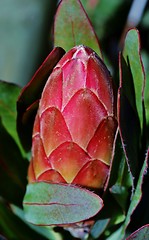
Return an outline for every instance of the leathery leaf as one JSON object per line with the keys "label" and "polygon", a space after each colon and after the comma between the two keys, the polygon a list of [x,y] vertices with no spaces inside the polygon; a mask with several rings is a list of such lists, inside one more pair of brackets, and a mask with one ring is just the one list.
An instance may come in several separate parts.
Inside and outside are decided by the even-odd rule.
{"label": "leathery leaf", "polygon": [[129,236],[126,240],[145,240],[146,239],[147,240],[149,237],[149,224],[148,224],[144,226],[143,226]]}
{"label": "leathery leaf", "polygon": [[73,47],[73,46],[82,44],[87,46],[91,48],[98,53],[98,54],[102,59],[102,54],[100,48],[99,43],[93,28],[89,20],[83,7],[80,0],[63,0],[59,4],[55,18],[54,27],[54,45],[56,46],[60,46],[66,50],[67,51]]}
{"label": "leathery leaf", "polygon": [[45,226],[52,225],[63,225],[72,224],[78,222],[83,221],[90,218],[95,215],[100,211],[103,206],[103,202],[101,198],[97,195],[88,190],[76,186],[65,184],[55,184],[44,182],[40,182],[34,183],[28,185],[23,204],[26,218],[28,221],[36,225],[41,225]]}

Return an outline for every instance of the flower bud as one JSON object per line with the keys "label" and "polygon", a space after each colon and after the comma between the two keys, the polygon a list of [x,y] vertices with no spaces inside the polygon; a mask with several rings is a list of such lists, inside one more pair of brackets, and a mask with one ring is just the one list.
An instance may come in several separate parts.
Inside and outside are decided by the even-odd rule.
{"label": "flower bud", "polygon": [[62,183],[75,184],[89,188],[103,188],[109,173],[112,159],[113,146],[117,124],[114,114],[114,97],[112,80],[106,67],[102,61],[92,49],[81,45],[73,48],[62,57],[53,70],[47,81],[42,93],[38,111],[35,119],[32,140],[32,157],[29,168],[29,182],[40,181],[46,181],[56,183]]}

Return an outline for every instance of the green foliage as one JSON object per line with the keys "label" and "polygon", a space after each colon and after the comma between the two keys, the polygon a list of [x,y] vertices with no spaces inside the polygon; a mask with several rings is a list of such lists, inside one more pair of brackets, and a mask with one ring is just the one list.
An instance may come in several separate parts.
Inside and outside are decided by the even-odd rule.
{"label": "green foliage", "polygon": [[20,87],[19,87],[14,84],[9,83],[1,81],[0,82],[0,116],[3,124],[6,129],[9,133],[15,140],[19,145],[19,141],[18,136],[16,130],[16,118],[17,114],[16,109],[16,102],[20,92]]}
{"label": "green foliage", "polygon": [[[141,51],[140,46],[140,39],[139,32],[135,29],[131,29],[127,34],[124,47],[123,54],[124,59],[128,68],[131,73],[133,81],[135,94],[134,93],[135,98],[137,111],[139,116],[141,127],[143,127],[143,108],[144,92],[145,76],[144,69],[143,65],[140,51]],[[126,80],[124,79],[124,81],[128,81]]]}
{"label": "green foliage", "polygon": [[132,197],[131,198],[130,204],[126,216],[125,220],[121,227],[108,238],[108,240],[112,240],[116,239],[123,240],[125,236],[126,232],[126,229],[129,224],[131,220],[131,217],[136,208],[140,201],[142,196],[142,186],[145,174],[147,173],[148,162],[149,158],[149,151],[148,153],[145,160],[141,170],[140,173],[140,174],[135,191]]}
{"label": "green foliage", "polygon": [[99,44],[93,29],[84,10],[81,5],[80,1],[70,0],[65,0],[61,2],[56,15],[54,26],[54,45],[63,47],[66,51],[70,50],[74,46],[82,44],[87,46],[91,48],[96,52],[97,52],[100,57],[102,57],[101,50],[100,52]]}
{"label": "green foliage", "polygon": [[[95,31],[100,39],[100,43],[103,47],[103,51],[111,65],[113,76],[118,84],[118,105],[117,112],[119,131],[116,140],[116,146],[113,152],[113,162],[104,193],[95,193],[75,186],[59,184],[53,184],[42,182],[27,185],[27,174],[28,164],[27,155],[22,149],[20,141],[25,149],[29,150],[31,146],[31,136],[34,119],[38,106],[41,94],[48,77],[55,65],[65,52],[59,48],[49,55],[34,75],[30,83],[20,92],[21,88],[13,84],[0,81],[0,239],[3,236],[9,240],[39,240],[46,239],[53,240],[76,239],[72,236],[78,236],[82,239],[124,240],[145,239],[149,235],[148,227],[149,217],[139,220],[139,225],[134,216],[137,212],[138,219],[141,215],[138,205],[145,202],[145,211],[149,212],[148,204],[143,197],[148,189],[143,186],[148,184],[147,164],[149,159],[148,145],[149,141],[148,131],[149,125],[149,73],[147,36],[149,15],[147,9],[139,26],[142,35],[134,28],[129,31],[124,39],[124,47],[119,58],[119,77],[118,81],[118,41],[120,42],[120,31],[124,26],[130,5],[130,1],[106,0],[96,1],[62,0],[56,13],[54,25],[54,46],[62,47],[67,51],[75,45],[83,44],[92,48],[102,57]],[[15,13],[16,30],[20,37],[21,41],[16,36],[7,50],[8,36],[2,34],[2,41],[7,51],[6,56],[2,53],[2,63],[9,59],[8,64],[0,67],[5,71],[4,78],[14,82],[14,79],[22,85],[26,82],[38,63],[48,52],[47,41],[51,23],[46,24],[48,17],[52,19],[56,5],[56,1],[33,1],[30,6],[32,10],[24,8],[26,14],[24,28],[20,28],[18,19],[23,18],[22,11],[22,3],[13,0],[13,6],[14,10],[9,7],[10,12]],[[93,215],[94,223],[89,234],[84,232],[88,229],[88,221],[79,225],[72,225],[71,229],[59,227],[56,234],[54,227],[44,226],[37,226],[55,224],[74,223],[86,219],[90,219]],[[35,17],[34,13],[40,4],[40,12],[43,17],[42,19]],[[84,10],[83,5],[91,18],[94,30]],[[30,16],[34,17],[35,28],[27,23],[32,23]],[[143,54],[141,54],[141,48],[140,37],[143,43]],[[17,46],[17,50],[13,50],[14,42]],[[16,51],[19,57],[15,58],[14,51]],[[24,196],[24,209],[21,208]],[[2,31],[6,30],[6,26],[3,26]],[[130,235],[136,228],[140,228]],[[124,9],[122,15],[120,9]],[[16,110],[17,101],[18,114]],[[16,119],[18,124],[16,129]],[[27,36],[24,31],[28,32]],[[30,53],[33,48],[32,55]],[[71,235],[66,231],[70,231]]]}
{"label": "green foliage", "polygon": [[62,225],[71,223],[75,223],[83,220],[88,219],[96,214],[102,208],[103,204],[102,199],[95,194],[82,188],[76,187],[70,185],[58,184],[53,184],[42,182],[37,183],[29,184],[27,188],[27,191],[25,196],[23,205],[27,220],[37,225]]}
{"label": "green foliage", "polygon": [[132,232],[131,236],[128,237],[127,240],[148,240],[149,234],[149,225],[146,225],[144,226],[133,233]]}

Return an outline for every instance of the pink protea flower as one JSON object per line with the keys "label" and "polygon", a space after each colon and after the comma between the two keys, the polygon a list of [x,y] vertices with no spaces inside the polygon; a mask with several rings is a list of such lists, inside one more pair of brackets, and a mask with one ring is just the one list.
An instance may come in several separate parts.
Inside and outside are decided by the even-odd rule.
{"label": "pink protea flower", "polygon": [[43,90],[39,106],[34,125],[32,141],[32,158],[29,169],[29,182],[40,181],[45,181],[57,183],[66,183],[77,184],[89,188],[102,188],[108,176],[112,157],[113,145],[117,124],[114,114],[114,96],[112,82],[110,75],[105,65],[92,49],[84,46],[76,46],[64,55],[53,70]]}

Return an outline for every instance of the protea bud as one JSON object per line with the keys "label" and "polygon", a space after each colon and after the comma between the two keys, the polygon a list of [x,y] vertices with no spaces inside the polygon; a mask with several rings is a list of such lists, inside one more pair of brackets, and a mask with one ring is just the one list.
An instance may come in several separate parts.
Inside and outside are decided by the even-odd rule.
{"label": "protea bud", "polygon": [[98,57],[94,51],[87,47],[83,46],[76,46],[64,55],[53,70],[43,90],[39,106],[34,125],[32,144],[32,158],[29,169],[29,182],[40,181],[45,181],[57,183],[66,183],[77,184],[89,188],[102,188],[108,176],[112,157],[113,145],[117,125],[114,114],[114,95],[113,91],[112,80],[108,71],[102,60]]}

